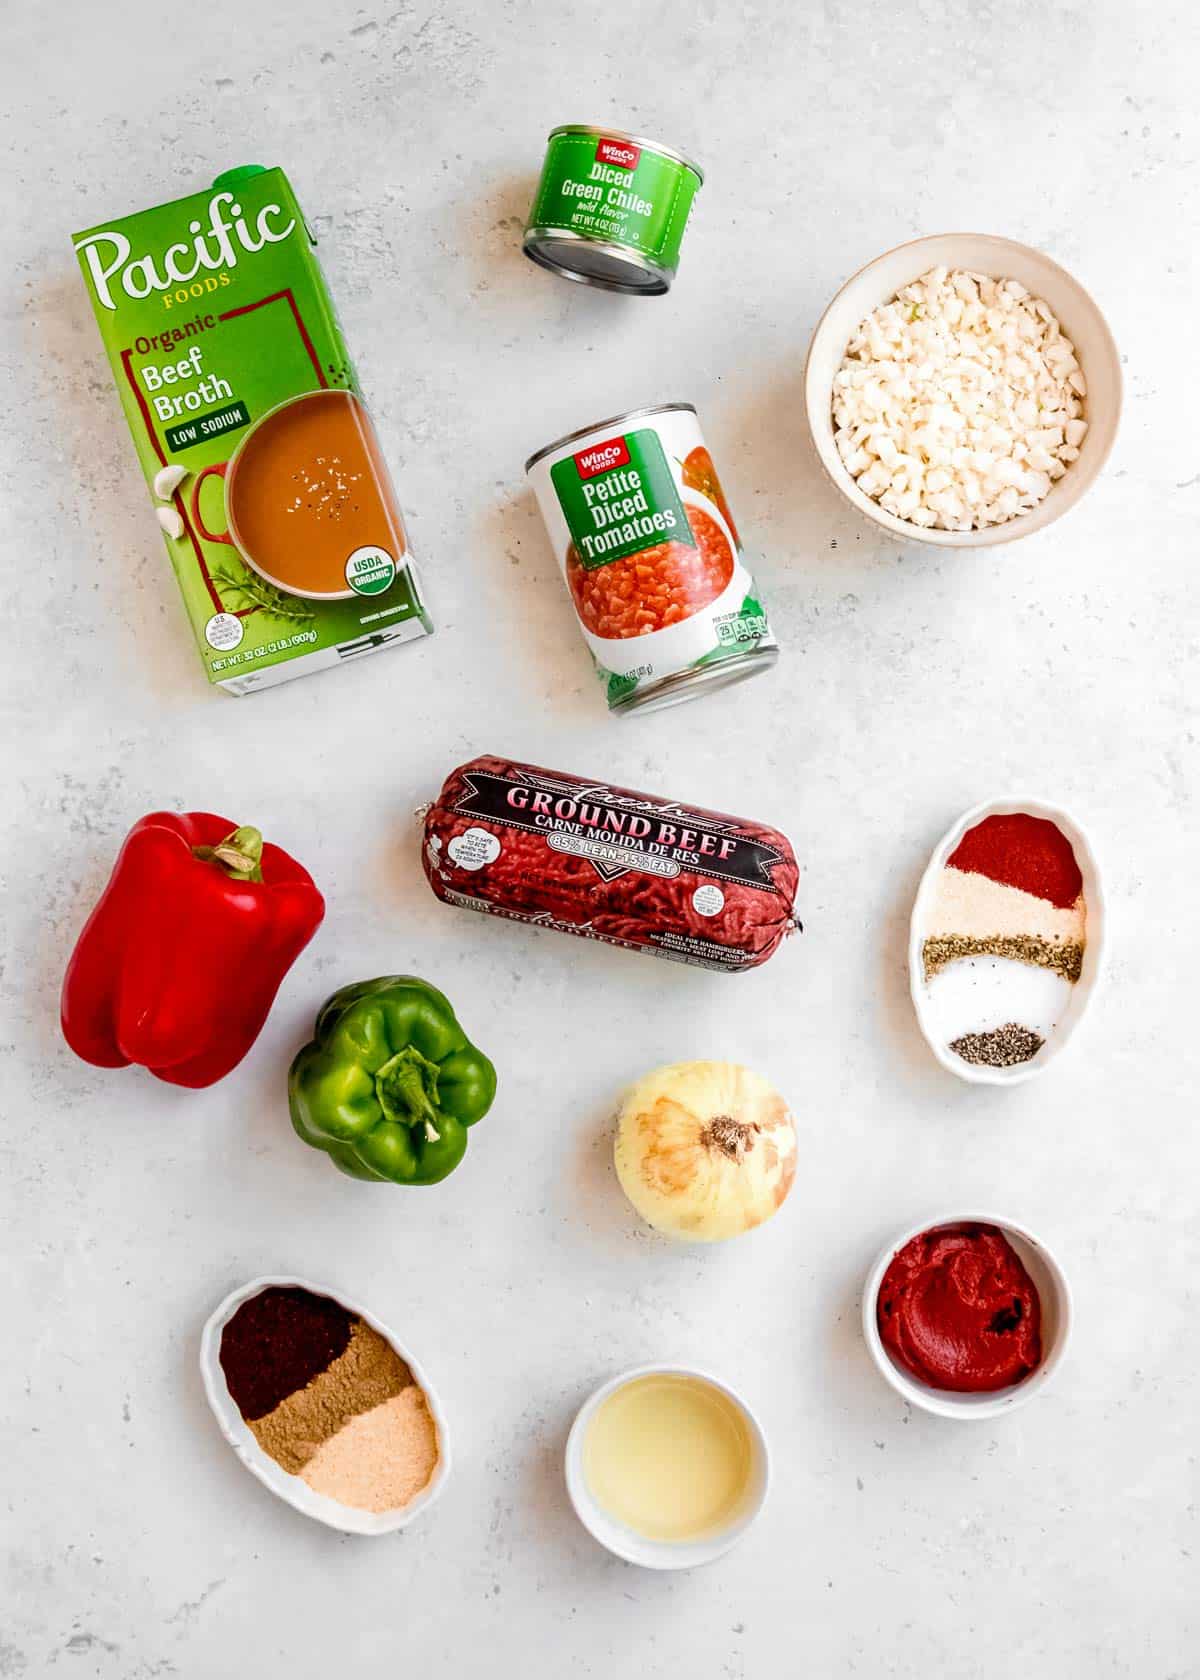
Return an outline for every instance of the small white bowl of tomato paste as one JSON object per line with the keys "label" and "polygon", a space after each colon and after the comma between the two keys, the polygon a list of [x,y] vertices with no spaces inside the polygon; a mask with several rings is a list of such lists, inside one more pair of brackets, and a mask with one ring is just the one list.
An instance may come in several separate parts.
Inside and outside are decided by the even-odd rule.
{"label": "small white bowl of tomato paste", "polygon": [[991,1213],[955,1212],[921,1221],[900,1232],[882,1247],[868,1274],[863,1293],[863,1330],[868,1349],[882,1376],[907,1403],[940,1417],[970,1421],[991,1420],[1027,1403],[1044,1390],[1063,1362],[1072,1326],[1072,1295],[1063,1267],[1043,1241],[1020,1223]]}

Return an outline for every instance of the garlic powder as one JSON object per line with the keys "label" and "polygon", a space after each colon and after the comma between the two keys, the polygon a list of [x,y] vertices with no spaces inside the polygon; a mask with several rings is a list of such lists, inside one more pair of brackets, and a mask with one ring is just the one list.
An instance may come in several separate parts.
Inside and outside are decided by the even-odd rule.
{"label": "garlic powder", "polygon": [[937,267],[920,277],[867,317],[852,336],[833,384],[834,439],[844,464],[862,491],[892,514],[919,526],[965,532],[1004,522],[1036,506],[1077,457],[1088,426],[1083,417],[1087,383],[1074,350],[1047,304],[1014,280]]}

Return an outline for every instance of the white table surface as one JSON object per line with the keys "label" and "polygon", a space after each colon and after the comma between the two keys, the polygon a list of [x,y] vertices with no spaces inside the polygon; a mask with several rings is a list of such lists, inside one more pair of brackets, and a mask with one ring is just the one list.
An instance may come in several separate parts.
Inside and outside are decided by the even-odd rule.
{"label": "white table surface", "polygon": [[[1196,698],[1198,30],[1191,5],[895,4],[430,4],[72,4],[11,12],[0,66],[5,172],[2,454],[4,810],[3,1540],[0,1673],[7,1677],[434,1675],[1073,1677],[1198,1675],[1197,1276]],[[311,218],[426,570],[438,636],[359,666],[232,702],[203,684],[69,244],[72,230],[202,187],[219,169],[249,159],[287,165]],[[1082,506],[1044,536],[973,558],[891,546],[848,512],[817,473],[800,410],[802,355],[819,311],[849,271],[903,238],[968,225],[1041,245],[1095,289],[1126,358],[1127,414],[1114,460]],[[410,815],[458,761],[488,749],[762,817],[789,832],[803,861],[804,936],[749,978],[716,977],[442,908],[420,877]],[[760,568],[784,655],[764,680],[643,720],[608,719],[520,469],[530,449],[628,406],[693,400]],[[158,806],[218,808],[296,851],[328,894],[329,916],[244,1065],[199,1095],[75,1062],[57,1036],[57,993],[67,954],[131,821]],[[195,1364],[200,1324],[229,1287],[265,1271],[295,1271],[342,1288],[396,1327],[429,1365],[455,1428],[457,1470],[429,1521],[388,1541],[339,1538],[273,1501],[227,1451],[205,1406]],[[972,1089],[941,1072],[918,1037],[906,988],[905,920],[929,847],[964,807],[1014,789],[1061,801],[1095,830],[1112,899],[1112,969],[1073,1057],[1023,1089]],[[1001,1426],[956,1427],[906,1410],[869,1365],[858,1326],[860,1279],[882,1241],[925,1211],[982,1201],[1025,1221],[1059,1249],[1077,1290],[1077,1337],[1055,1389]],[[641,1574],[596,1549],[568,1508],[559,1463],[572,1412],[599,1378],[658,1355],[710,1364],[758,1405],[774,1446],[777,1483],[760,1527],[721,1565],[690,1577]],[[444,987],[500,1069],[500,1097],[453,1180],[425,1194],[353,1184],[295,1141],[284,1110],[284,1069],[330,989],[386,970],[415,970]],[[612,1176],[608,1120],[621,1085],[659,1060],[739,1058],[771,1074],[797,1110],[803,1163],[791,1202],[769,1229],[717,1252],[678,1251],[636,1225]],[[519,238],[548,128],[567,120],[620,121],[699,154],[710,168],[669,299],[627,300],[563,283],[522,259]]]}

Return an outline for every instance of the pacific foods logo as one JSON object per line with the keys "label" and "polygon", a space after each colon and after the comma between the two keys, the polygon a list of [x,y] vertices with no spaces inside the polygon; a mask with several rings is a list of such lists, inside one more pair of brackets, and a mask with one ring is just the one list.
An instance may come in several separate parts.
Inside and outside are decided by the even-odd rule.
{"label": "pacific foods logo", "polygon": [[287,213],[279,204],[265,204],[249,224],[232,192],[216,192],[209,201],[207,223],[198,218],[188,222],[189,239],[172,243],[162,252],[134,256],[128,237],[115,229],[89,234],[76,242],[102,305],[110,311],[118,307],[110,288],[117,281],[127,297],[141,301],[155,292],[166,293],[176,288],[194,288],[200,274],[236,268],[241,254],[255,254],[269,244],[284,242],[296,227],[294,216],[279,225]]}
{"label": "pacific foods logo", "polygon": [[628,170],[635,169],[640,158],[640,147],[635,144],[608,139],[601,139],[597,144],[596,157],[600,162]]}
{"label": "pacific foods logo", "polygon": [[586,479],[628,464],[631,459],[625,437],[618,437],[606,441],[575,454],[573,458],[581,478]]}

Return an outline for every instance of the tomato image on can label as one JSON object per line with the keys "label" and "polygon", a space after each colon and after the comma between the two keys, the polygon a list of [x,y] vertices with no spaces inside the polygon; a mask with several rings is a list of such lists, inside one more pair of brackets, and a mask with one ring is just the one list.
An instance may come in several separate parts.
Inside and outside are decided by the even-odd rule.
{"label": "tomato image on can label", "polygon": [[731,682],[770,667],[778,650],[752,576],[743,560],[738,532],[691,405],[669,405],[613,419],[563,440],[530,459],[526,466],[580,623],[614,710],[650,709],[688,698],[703,686]]}

